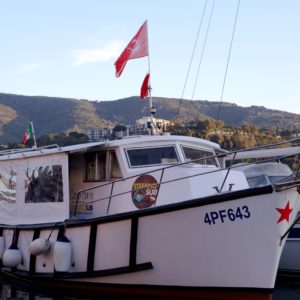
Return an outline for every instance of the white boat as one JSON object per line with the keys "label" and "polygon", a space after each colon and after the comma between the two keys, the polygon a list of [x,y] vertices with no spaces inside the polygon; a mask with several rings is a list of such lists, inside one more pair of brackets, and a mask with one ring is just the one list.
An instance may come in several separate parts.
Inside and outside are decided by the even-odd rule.
{"label": "white boat", "polygon": [[299,212],[299,181],[289,175],[287,180],[258,187],[249,187],[244,171],[224,167],[224,159],[227,154],[217,144],[197,138],[166,135],[132,137],[121,140],[93,143],[64,147],[49,147],[20,151],[3,152],[0,158],[1,186],[0,213],[0,253],[2,261],[2,275],[40,284],[83,291],[88,294],[101,291],[154,295],[184,295],[184,298],[205,293],[233,293],[231,299],[235,298],[237,291],[243,294],[250,292],[268,297],[274,287],[279,261],[286,239],[285,235]]}

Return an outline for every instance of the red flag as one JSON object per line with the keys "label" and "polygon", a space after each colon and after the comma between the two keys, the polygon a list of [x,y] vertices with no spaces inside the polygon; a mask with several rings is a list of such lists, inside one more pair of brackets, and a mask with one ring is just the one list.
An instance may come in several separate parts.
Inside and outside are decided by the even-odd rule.
{"label": "red flag", "polygon": [[149,84],[150,74],[148,73],[145,77],[141,87],[140,96],[141,100],[142,99],[146,97],[149,96]]}
{"label": "red flag", "polygon": [[114,64],[116,69],[116,77],[120,77],[123,71],[128,60],[148,56],[148,40],[147,21],[145,21],[136,34],[129,43],[123,51],[119,57]]}

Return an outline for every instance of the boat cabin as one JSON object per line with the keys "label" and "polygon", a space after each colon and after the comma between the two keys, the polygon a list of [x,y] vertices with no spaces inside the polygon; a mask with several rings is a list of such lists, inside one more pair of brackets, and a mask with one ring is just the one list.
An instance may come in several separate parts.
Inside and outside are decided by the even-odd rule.
{"label": "boat cabin", "polygon": [[112,214],[120,213],[202,197],[233,189],[249,188],[245,176],[239,171],[231,171],[224,185],[227,170],[221,170],[224,164],[222,156],[225,152],[215,143],[196,138],[172,136],[138,136],[120,140],[83,144],[65,147],[50,147],[0,153],[0,213],[3,221],[7,224],[16,224],[58,222],[71,218],[80,219],[94,218]]}

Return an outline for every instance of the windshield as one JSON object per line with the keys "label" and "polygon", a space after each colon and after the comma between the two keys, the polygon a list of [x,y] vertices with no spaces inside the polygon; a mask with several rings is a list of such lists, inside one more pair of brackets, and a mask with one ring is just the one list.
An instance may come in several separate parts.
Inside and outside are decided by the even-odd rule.
{"label": "windshield", "polygon": [[182,147],[186,161],[195,161],[195,163],[203,165],[211,165],[218,166],[218,164],[216,158],[214,157],[214,153],[206,150],[192,148],[184,146]]}
{"label": "windshield", "polygon": [[178,156],[174,146],[167,146],[163,147],[155,147],[147,148],[131,149],[127,149],[126,151],[129,162],[130,167],[148,166],[166,164],[176,163],[179,162]]}

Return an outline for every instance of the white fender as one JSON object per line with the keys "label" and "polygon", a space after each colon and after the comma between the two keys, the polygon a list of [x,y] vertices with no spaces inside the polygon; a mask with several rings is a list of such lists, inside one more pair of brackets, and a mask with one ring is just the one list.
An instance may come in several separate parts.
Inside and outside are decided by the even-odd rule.
{"label": "white fender", "polygon": [[2,264],[7,267],[15,267],[22,263],[22,254],[18,247],[16,245],[12,244],[9,248],[5,250],[2,259]]}
{"label": "white fender", "polygon": [[33,240],[30,245],[29,250],[30,250],[30,254],[36,256],[43,254],[45,254],[50,248],[50,243],[49,239],[42,238],[38,238],[38,239]]}
{"label": "white fender", "polygon": [[0,258],[1,260],[5,249],[5,241],[4,236],[0,236]]}
{"label": "white fender", "polygon": [[65,237],[65,238],[61,240],[57,240],[54,245],[54,262],[55,270],[59,272],[68,272],[71,266],[72,260],[72,246],[70,241]]}

